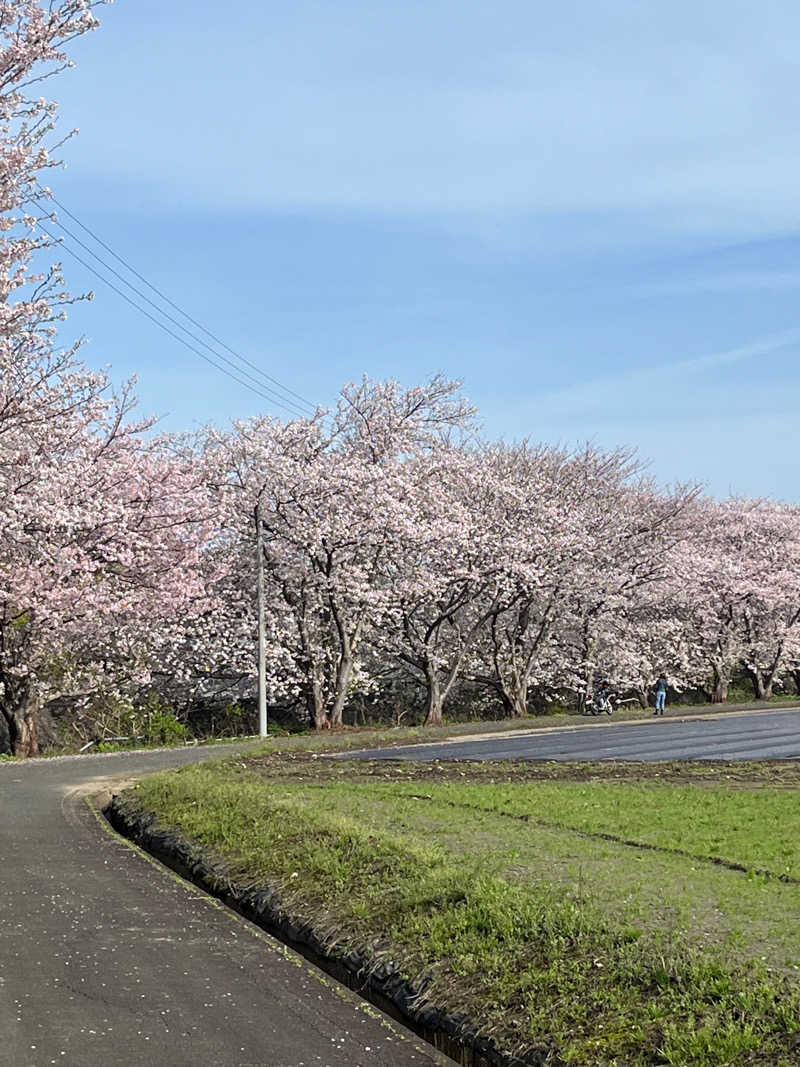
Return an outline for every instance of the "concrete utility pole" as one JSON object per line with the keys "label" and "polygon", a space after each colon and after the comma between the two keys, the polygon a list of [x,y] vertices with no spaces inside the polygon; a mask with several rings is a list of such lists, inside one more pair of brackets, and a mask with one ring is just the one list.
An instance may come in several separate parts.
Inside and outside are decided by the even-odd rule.
{"label": "concrete utility pole", "polygon": [[256,528],[258,612],[258,688],[259,710],[259,733],[262,738],[267,736],[266,674],[265,667],[264,565],[260,501],[255,506],[254,513]]}

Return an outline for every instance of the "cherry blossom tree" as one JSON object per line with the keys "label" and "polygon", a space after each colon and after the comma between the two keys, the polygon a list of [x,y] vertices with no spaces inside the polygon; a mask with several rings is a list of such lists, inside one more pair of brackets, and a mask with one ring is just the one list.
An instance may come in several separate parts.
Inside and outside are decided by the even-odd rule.
{"label": "cherry blossom tree", "polygon": [[124,661],[129,675],[142,671],[156,620],[165,605],[177,611],[193,593],[191,563],[201,528],[209,516],[202,486],[197,485],[190,467],[172,455],[162,442],[142,440],[149,423],[129,421],[133,400],[129,385],[115,396],[106,375],[87,371],[78,360],[77,346],[58,348],[55,333],[70,301],[58,263],[41,273],[32,264],[46,257],[51,241],[36,228],[46,190],[38,179],[55,162],[50,136],[54,128],[55,105],[30,96],[30,86],[69,64],[65,49],[71,40],[97,26],[89,0],[42,5],[29,0],[0,4],[0,234],[0,521],[4,533],[0,553],[0,744],[22,755],[35,754],[48,733],[42,707],[49,679],[59,676],[62,687],[72,688]]}
{"label": "cherry blossom tree", "polygon": [[[249,608],[240,614],[255,632],[253,557],[245,546],[253,544],[256,505],[262,529],[271,628],[282,635],[271,674],[273,696],[299,693],[316,728],[340,725],[347,700],[356,688],[366,685],[361,650],[366,635],[384,614],[396,567],[395,533],[409,518],[408,460],[413,455],[424,455],[469,430],[474,412],[457,392],[457,384],[436,376],[424,386],[405,390],[395,382],[375,383],[368,380],[344,387],[334,410],[284,423],[264,417],[237,423],[228,434],[209,429],[205,443],[206,456],[218,468],[217,487],[238,547],[231,559],[245,571],[228,585],[249,593]],[[218,656],[231,642],[218,641]]]}
{"label": "cherry blossom tree", "polygon": [[497,592],[483,637],[484,655],[491,665],[490,671],[477,678],[495,689],[508,713],[514,718],[529,714],[529,691],[532,684],[542,696],[564,687],[564,664],[554,639],[568,606],[575,561],[585,555],[583,524],[575,521],[574,501],[576,465],[567,450],[532,446],[525,442],[515,447],[495,446],[488,451],[485,461],[494,468],[498,497],[494,506],[503,514],[503,530],[496,552],[500,564],[495,579]]}
{"label": "cherry blossom tree", "polygon": [[674,559],[668,559],[666,574],[654,584],[645,584],[635,588],[615,612],[603,616],[600,642],[605,660],[611,664],[609,671],[619,692],[631,692],[642,708],[647,708],[654,681],[663,673],[674,690],[679,692],[696,685],[698,660],[685,620],[685,576],[675,570]]}
{"label": "cherry blossom tree", "polygon": [[[25,456],[35,456],[41,432],[60,433],[60,417],[72,415],[82,404],[91,404],[105,387],[101,377],[87,374],[76,365],[75,350],[54,350],[55,326],[70,298],[64,289],[57,266],[42,274],[32,271],[31,258],[50,242],[35,231],[36,213],[29,208],[40,190],[38,176],[54,162],[47,141],[54,127],[55,105],[42,98],[31,98],[30,86],[68,64],[64,48],[71,39],[97,26],[90,3],[70,2],[44,7],[33,0],[0,4],[0,152],[3,166],[0,175],[0,491],[4,512],[19,512],[18,496],[38,492],[36,464],[24,463]],[[7,594],[2,606],[2,632],[3,664],[7,663],[6,647],[27,644],[26,612],[8,601]],[[9,574],[14,532],[14,516],[3,514],[2,565]],[[12,740],[6,717],[0,717],[0,745],[9,746]],[[0,680],[5,695],[7,683]]]}
{"label": "cherry blossom tree", "polygon": [[545,570],[557,575],[558,615],[547,624],[551,632],[549,657],[560,675],[561,687],[578,695],[579,704],[588,695],[598,675],[621,688],[631,686],[635,666],[641,675],[642,665],[633,629],[622,624],[636,599],[648,598],[657,605],[661,588],[674,572],[673,548],[687,537],[684,519],[698,490],[687,486],[662,494],[651,481],[639,477],[638,460],[623,448],[608,453],[589,446],[561,463],[554,484],[556,524],[547,541],[561,547]]}
{"label": "cherry blossom tree", "polygon": [[444,704],[463,671],[466,662],[490,616],[497,595],[496,578],[499,566],[498,533],[502,519],[496,507],[495,475],[479,451],[445,447],[406,463],[408,486],[405,511],[391,533],[395,570],[388,593],[387,610],[376,638],[383,654],[391,657],[425,688],[425,724],[441,724]]}
{"label": "cherry blossom tree", "polygon": [[757,699],[768,698],[777,678],[797,654],[800,599],[798,572],[800,527],[796,508],[768,501],[733,499],[720,502],[700,500],[692,515],[693,537],[685,546],[679,569],[685,576],[685,635],[695,651],[695,682],[710,687],[713,702],[725,702],[730,684],[736,672],[744,667],[751,679]]}
{"label": "cherry blossom tree", "polygon": [[[122,424],[120,406],[112,406],[90,426],[75,426],[67,439],[55,435],[60,444],[27,428],[23,439],[4,434],[2,448],[6,461],[0,470],[0,504],[5,538],[0,559],[0,708],[14,753],[35,754],[48,732],[41,705],[57,680],[59,693],[89,694],[101,681],[146,681],[159,645],[159,627],[176,613],[193,611],[204,593],[195,576],[201,546],[211,534],[213,516],[204,487],[187,461],[170,454],[165,440],[142,441],[139,424]],[[7,449],[16,443],[11,463]],[[66,430],[63,417],[57,429]]]}
{"label": "cherry blossom tree", "polygon": [[747,526],[746,567],[749,590],[743,603],[741,617],[744,645],[744,665],[752,683],[756,699],[769,699],[780,675],[800,651],[800,515],[797,508],[773,502],[762,501],[744,508]]}

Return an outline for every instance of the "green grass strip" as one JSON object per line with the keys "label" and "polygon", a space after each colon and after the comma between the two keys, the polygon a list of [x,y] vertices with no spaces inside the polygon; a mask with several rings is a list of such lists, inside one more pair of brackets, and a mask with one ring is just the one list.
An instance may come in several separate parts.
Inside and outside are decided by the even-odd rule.
{"label": "green grass strip", "polygon": [[467,1013],[507,1051],[548,1050],[554,1063],[598,1065],[691,1064],[796,1064],[800,1029],[800,1005],[796,989],[787,981],[753,966],[736,968],[667,934],[645,933],[617,922],[588,901],[571,899],[550,883],[513,884],[495,875],[479,857],[454,858],[446,849],[363,824],[334,811],[337,783],[315,789],[311,800],[236,765],[197,766],[143,780],[131,794],[132,801],[195,842],[208,857],[223,861],[231,878],[249,884],[264,882],[280,890],[286,909],[342,946],[376,945],[377,957],[396,959],[411,980],[428,979],[425,997],[443,1009]]}
{"label": "green grass strip", "polygon": [[480,786],[439,785],[436,796],[462,805],[473,804],[498,813],[528,817],[541,823],[624,839],[707,858],[716,857],[752,870],[767,870],[775,874],[800,879],[800,806],[794,791],[762,789],[754,790],[665,785],[651,782],[641,784],[603,783],[550,783],[495,785],[490,789]]}

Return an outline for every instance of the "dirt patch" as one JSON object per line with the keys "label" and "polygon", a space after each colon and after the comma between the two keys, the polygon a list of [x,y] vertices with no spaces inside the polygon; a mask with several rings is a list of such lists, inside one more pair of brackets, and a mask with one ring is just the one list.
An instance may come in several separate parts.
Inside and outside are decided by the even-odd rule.
{"label": "dirt patch", "polygon": [[538,761],[522,762],[513,760],[485,761],[456,760],[434,761],[328,759],[315,753],[296,752],[272,754],[240,760],[241,765],[266,776],[302,782],[348,780],[359,783],[423,781],[485,783],[519,783],[543,781],[584,782],[635,782],[649,781],[674,785],[724,786],[728,788],[779,788],[800,789],[800,760],[740,761],[673,761],[654,764],[621,761],[575,762]]}

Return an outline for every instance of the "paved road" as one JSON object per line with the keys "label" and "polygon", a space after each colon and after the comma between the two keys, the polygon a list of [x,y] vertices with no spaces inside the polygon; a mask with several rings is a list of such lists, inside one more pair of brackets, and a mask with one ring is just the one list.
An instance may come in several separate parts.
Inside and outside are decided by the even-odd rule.
{"label": "paved road", "polygon": [[12,1067],[239,1067],[357,1067],[410,1067],[451,1062],[246,922],[160,867],[109,831],[86,804],[83,794],[106,787],[110,780],[231,752],[218,749],[112,755],[0,764],[0,1065]]}
{"label": "paved road", "polygon": [[783,709],[778,711],[711,714],[684,719],[676,717],[654,718],[633,723],[588,724],[584,726],[510,733],[478,739],[368,750],[347,754],[347,758],[422,760],[480,760],[513,759],[569,761],[604,760],[626,760],[651,762],[676,759],[724,760],[777,758],[800,758],[800,709]]}

